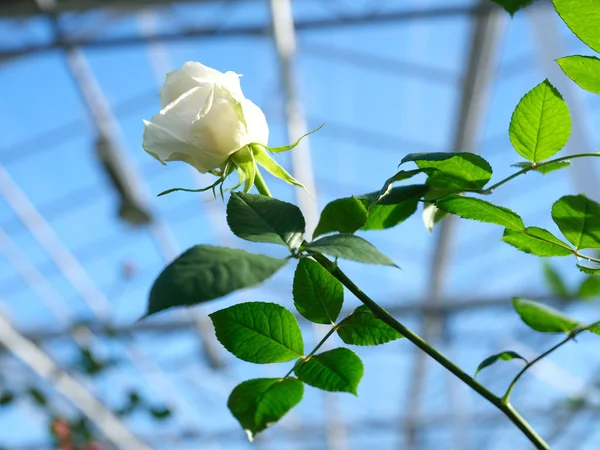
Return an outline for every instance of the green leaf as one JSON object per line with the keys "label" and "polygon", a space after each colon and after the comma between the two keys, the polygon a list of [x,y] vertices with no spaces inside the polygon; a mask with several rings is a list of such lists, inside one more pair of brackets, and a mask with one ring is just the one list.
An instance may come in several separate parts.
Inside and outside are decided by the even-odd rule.
{"label": "green leaf", "polygon": [[402,335],[374,315],[368,307],[361,305],[349,316],[341,322],[337,332],[342,341],[348,344],[360,346],[371,346],[383,344],[403,337]]}
{"label": "green leaf", "polygon": [[585,299],[587,300],[597,298],[600,294],[600,279],[596,276],[589,276],[584,279],[579,288],[578,293],[578,297],[581,299]]}
{"label": "green leaf", "polygon": [[571,166],[571,161],[555,161],[553,162],[543,162],[536,166],[530,162],[521,162],[510,165],[512,167],[527,168],[531,170],[542,174],[543,175]]}
{"label": "green leaf", "polygon": [[596,267],[592,268],[590,267],[586,267],[582,265],[576,264],[577,268],[582,272],[587,274],[590,275],[600,276],[600,267]]}
{"label": "green leaf", "polygon": [[4,391],[0,393],[0,407],[5,406],[12,404],[15,399],[15,396],[13,392],[9,391]]}
{"label": "green leaf", "polygon": [[526,168],[530,168],[535,164],[531,162],[526,161],[528,162],[519,162],[512,164],[511,163],[511,167],[517,167],[522,169]]}
{"label": "green leaf", "polygon": [[367,241],[357,236],[346,234],[338,234],[324,237],[310,243],[304,245],[303,248],[309,251],[323,253],[332,256],[365,263],[374,264],[387,265],[397,267],[389,258],[380,252],[371,244]]}
{"label": "green leaf", "polygon": [[553,162],[543,162],[538,165],[530,162],[522,162],[516,163],[511,165],[511,167],[527,168],[531,170],[542,174],[543,175],[571,166],[571,161],[555,161]]}
{"label": "green leaf", "polygon": [[364,371],[363,363],[357,355],[349,349],[343,348],[338,348],[312,356],[308,361],[299,360],[294,367],[294,372],[298,379],[312,386],[326,391],[337,392],[347,392],[357,395],[357,387],[363,375]]}
{"label": "green leaf", "polygon": [[278,421],[292,408],[301,401],[304,391],[303,383],[294,378],[260,378],[246,381],[235,387],[228,399],[228,407],[245,431],[250,441],[259,433]]}
{"label": "green leaf", "polygon": [[314,130],[311,131],[303,135],[294,142],[293,144],[285,146],[277,147],[264,147],[266,148],[270,151],[276,153],[281,152],[288,151],[294,148],[299,144],[302,139],[320,130],[325,124],[322,124]]}
{"label": "green leaf", "polygon": [[28,387],[27,391],[32,400],[39,406],[46,406],[48,403],[46,396],[41,391],[34,387]]}
{"label": "green leaf", "polygon": [[144,402],[139,393],[135,391],[129,391],[127,396],[128,400],[127,403],[117,412],[121,416],[128,416],[137,411],[141,408],[145,406]]}
{"label": "green leaf", "polygon": [[189,249],[167,266],[155,281],[150,293],[148,308],[146,316],[177,306],[191,306],[211,300],[222,297],[236,290],[253,286],[267,279],[283,266],[288,261],[263,255],[252,254],[242,250],[204,245],[199,245]]}
{"label": "green leaf", "polygon": [[[368,210],[368,215],[367,222],[363,225],[362,230],[378,230],[391,228],[401,223],[409,217],[416,211],[420,198],[429,190],[429,186],[425,185],[410,185],[389,189],[387,193],[380,197],[378,193],[371,193],[360,196],[359,199]],[[379,198],[376,204],[373,202]]]}
{"label": "green leaf", "polygon": [[496,224],[515,231],[521,231],[526,228],[521,218],[511,210],[480,199],[455,195],[450,195],[437,200],[435,204],[438,208],[466,219],[470,219],[488,223]]}
{"label": "green leaf", "polygon": [[172,411],[168,408],[150,408],[149,411],[151,415],[154,419],[162,421],[172,416]]}
{"label": "green leaf", "polygon": [[498,361],[507,361],[515,359],[521,359],[527,363],[526,359],[517,353],[513,351],[505,351],[500,353],[492,355],[482,361],[477,368],[475,374],[475,378],[481,370],[488,367],[492,365]]}
{"label": "green leaf", "polygon": [[[411,178],[416,175],[423,173],[428,171],[418,169],[406,171],[402,170],[398,171],[395,175],[387,179],[379,192],[375,196],[369,198],[374,202],[375,202],[389,191],[393,183]],[[368,197],[372,194],[367,194]]]}
{"label": "green leaf", "polygon": [[493,0],[491,1],[497,4],[503,8],[512,16],[519,10],[532,3],[533,0]]}
{"label": "green leaf", "polygon": [[562,256],[568,256],[572,254],[570,247],[547,230],[537,227],[532,226],[527,228],[522,232],[514,231],[506,228],[502,240],[512,246],[524,252],[543,257]]}
{"label": "green leaf", "polygon": [[425,226],[427,230],[431,233],[435,225],[443,219],[448,213],[440,209],[433,203],[425,203],[422,214],[422,219]]}
{"label": "green leaf", "polygon": [[109,363],[106,363],[98,359],[94,354],[89,348],[81,348],[79,352],[79,356],[77,364],[87,375],[92,376],[97,375],[113,364]]}
{"label": "green leaf", "polygon": [[574,55],[557,59],[557,62],[565,74],[579,86],[583,89],[596,94],[600,94],[600,60],[596,57]]}
{"label": "green leaf", "polygon": [[403,203],[408,200],[419,199],[428,192],[430,186],[423,184],[418,184],[416,185],[399,186],[389,189],[382,195],[378,192],[373,192],[359,196],[359,199],[365,201],[382,205],[393,205]]}
{"label": "green leaf", "polygon": [[509,129],[510,140],[517,153],[533,162],[542,161],[554,155],[566,145],[571,133],[571,120],[568,108],[561,95],[547,79],[530,91],[522,98],[513,113]]}
{"label": "green leaf", "polygon": [[558,161],[551,163],[542,165],[534,169],[536,171],[544,175],[567,167],[571,166],[571,162],[569,161]]}
{"label": "green leaf", "polygon": [[236,168],[239,178],[240,184],[244,184],[243,191],[247,193],[252,188],[256,174],[256,164],[253,153],[252,153],[247,145],[238,150],[231,156],[231,160]]}
{"label": "green leaf", "polygon": [[246,302],[220,310],[209,315],[215,328],[215,333],[218,340],[227,350],[240,359],[259,364],[282,362],[289,361],[303,355],[304,349],[301,332],[296,319],[292,313],[283,307],[274,303],[256,302]]}
{"label": "green leaf", "polygon": [[436,195],[444,195],[445,193],[458,192],[466,190],[478,190],[482,189],[492,176],[492,169],[488,162],[480,156],[472,153],[464,152],[450,152],[448,153],[438,152],[432,153],[418,153],[410,154],[402,159],[401,164],[411,161],[414,161],[420,169],[426,170],[430,171],[427,183],[432,189],[428,198],[435,198]]}
{"label": "green leaf", "polygon": [[565,284],[560,274],[555,270],[553,266],[548,263],[543,263],[543,272],[546,282],[549,287],[552,294],[556,297],[562,299],[566,299],[571,297],[571,295],[568,288]]}
{"label": "green leaf", "polygon": [[552,209],[552,218],[559,228],[567,240],[573,244],[577,250],[582,249],[600,249],[600,205],[581,194],[576,196],[564,196],[554,203]]}
{"label": "green leaf", "polygon": [[326,205],[321,214],[319,222],[314,232],[314,238],[327,233],[335,232],[352,234],[366,223],[367,219],[367,210],[361,201],[353,196],[351,197],[338,199],[331,202]]}
{"label": "green leaf", "polygon": [[343,303],[344,292],[343,285],[339,281],[317,262],[307,258],[303,258],[299,262],[295,272],[292,289],[295,307],[302,316],[313,322],[321,324],[334,324],[341,310]]}
{"label": "green leaf", "polygon": [[263,167],[272,175],[283,180],[289,184],[300,187],[306,190],[305,186],[297,180],[275,161],[267,152],[264,147],[257,144],[251,144],[251,148],[257,164],[261,165]]}
{"label": "green leaf", "polygon": [[[368,214],[367,222],[361,227],[361,230],[377,230],[388,229],[396,226],[403,222],[412,215],[416,211],[419,201],[415,198],[398,204],[384,205],[374,204]],[[369,202],[367,200],[362,200],[363,204],[368,208]]]}
{"label": "green leaf", "polygon": [[534,301],[520,298],[514,298],[513,303],[514,309],[520,316],[524,323],[535,331],[553,333],[570,332],[578,328],[582,325],[579,321],[567,316],[555,309]]}
{"label": "green leaf", "polygon": [[596,0],[553,0],[554,7],[559,15],[575,35],[587,45],[597,52],[600,52],[600,22],[597,17],[600,17],[600,3]]}
{"label": "green leaf", "polygon": [[299,208],[292,204],[262,195],[233,192],[227,206],[227,221],[230,228],[236,236],[249,241],[271,243],[285,245],[292,249],[298,248],[302,242],[305,229],[305,220]]}

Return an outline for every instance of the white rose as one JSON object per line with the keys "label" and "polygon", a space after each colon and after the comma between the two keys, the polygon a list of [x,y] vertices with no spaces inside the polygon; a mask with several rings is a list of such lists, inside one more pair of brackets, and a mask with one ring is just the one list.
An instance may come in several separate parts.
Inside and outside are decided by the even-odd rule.
{"label": "white rose", "polygon": [[151,121],[144,121],[143,149],[162,163],[170,161],[184,161],[203,173],[222,167],[232,154],[251,143],[267,146],[269,130],[264,114],[259,107],[244,97],[239,80],[239,75],[233,72],[222,73],[197,62],[186,62],[181,70],[176,70],[167,74],[165,82],[159,95],[162,109]]}

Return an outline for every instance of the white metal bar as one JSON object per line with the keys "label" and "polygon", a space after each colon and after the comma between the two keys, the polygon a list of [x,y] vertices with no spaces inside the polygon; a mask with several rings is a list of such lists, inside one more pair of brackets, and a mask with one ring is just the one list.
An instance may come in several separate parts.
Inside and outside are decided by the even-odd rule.
{"label": "white metal bar", "polygon": [[[296,49],[296,40],[291,0],[269,0],[271,11],[271,16],[273,31],[273,39],[276,49],[280,74],[280,82],[283,90],[285,114],[287,126],[287,135],[289,142],[294,141],[309,131],[304,114],[302,102],[297,94],[294,60]],[[318,212],[316,200],[317,195],[309,144],[310,137],[305,137],[291,153],[292,165],[292,170],[295,177],[306,186],[307,190],[312,194],[313,198],[301,189],[296,189],[296,197],[300,208],[305,216],[309,238],[318,220]]]}
{"label": "white metal bar", "polygon": [[[123,171],[122,176],[123,180],[129,184],[129,188],[138,200],[145,203],[150,196],[150,192],[143,178],[134,165],[129,162],[122,145],[121,130],[100,87],[95,80],[83,54],[80,49],[70,48],[66,53],[69,68],[99,131],[109,144]],[[180,310],[176,314],[191,314],[196,323],[200,340],[211,367],[215,368],[221,367],[222,363],[210,332],[211,327],[206,315],[197,310],[184,311]],[[167,223],[155,218],[150,226],[150,231],[165,262],[170,262],[180,254],[179,246]]]}

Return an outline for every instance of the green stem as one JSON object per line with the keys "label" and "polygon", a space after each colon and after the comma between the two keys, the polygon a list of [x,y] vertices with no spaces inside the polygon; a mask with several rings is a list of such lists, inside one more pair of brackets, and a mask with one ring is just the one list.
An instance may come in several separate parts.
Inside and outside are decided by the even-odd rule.
{"label": "green stem", "polygon": [[321,340],[311,352],[302,360],[307,361],[321,348],[321,347],[327,340],[339,327],[339,325],[335,325],[331,327],[331,328],[328,332]]}
{"label": "green stem", "polygon": [[600,264],[600,259],[594,258],[593,257],[581,254],[577,251],[572,252],[575,256],[588,261],[593,262]]}
{"label": "green stem", "polygon": [[257,189],[260,194],[265,196],[272,197],[271,193],[268,188],[262,176],[258,167],[256,167],[255,178],[254,183]]}
{"label": "green stem", "polygon": [[534,359],[528,362],[514,378],[510,384],[506,392],[502,398],[502,402],[505,404],[509,404],[510,396],[513,389],[516,384],[528,369],[541,360],[571,340],[572,340],[579,334],[587,330],[600,324],[600,320],[589,325],[575,330],[569,333],[566,338],[561,341]]}
{"label": "green stem", "polygon": [[489,194],[497,188],[501,186],[511,180],[519,176],[528,172],[553,163],[571,160],[572,159],[587,157],[600,157],[600,153],[580,153],[582,154],[577,154],[566,156],[543,162],[535,163],[531,166],[522,169],[486,189],[480,191],[479,193],[485,195]]}
{"label": "green stem", "polygon": [[501,399],[475,380],[417,334],[399,322],[382,308],[349,279],[339,267],[321,254],[311,253],[312,257],[335,277],[380,319],[402,335],[479,394],[503,412],[539,450],[549,450],[549,446],[510,405],[503,403]]}
{"label": "green stem", "polygon": [[[340,326],[346,319],[339,323],[341,324],[333,325],[331,328],[328,332],[320,341],[310,353],[302,359],[305,362],[309,360],[322,346],[328,339]],[[293,368],[282,378],[286,378],[290,376],[294,370],[294,366]]]}

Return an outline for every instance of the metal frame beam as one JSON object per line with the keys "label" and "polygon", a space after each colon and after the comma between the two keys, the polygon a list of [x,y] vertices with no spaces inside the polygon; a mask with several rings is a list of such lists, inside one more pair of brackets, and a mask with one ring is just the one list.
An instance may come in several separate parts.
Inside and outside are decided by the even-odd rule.
{"label": "metal frame beam", "polygon": [[[288,142],[292,142],[308,133],[308,129],[303,106],[297,90],[297,82],[295,68],[295,56],[297,47],[296,38],[296,31],[291,0],[269,0],[272,38],[276,52],[280,86],[283,96],[283,103],[286,121]],[[292,173],[306,188],[311,195],[304,190],[296,188],[295,193],[297,202],[304,215],[306,223],[306,239],[310,239],[318,220],[317,197],[317,192],[310,151],[308,135],[298,145],[291,154]],[[344,450],[347,446],[346,432],[336,398],[324,392],[322,396],[325,410],[326,445],[329,450]],[[312,325],[313,335],[319,338],[323,337],[318,326]]]}
{"label": "metal frame beam", "polygon": [[[68,46],[91,48],[110,47],[116,47],[147,44],[149,40],[156,40],[166,42],[173,42],[185,40],[190,38],[262,37],[269,36],[271,31],[270,24],[258,24],[236,27],[224,28],[219,25],[212,28],[205,27],[201,28],[183,29],[173,33],[160,33],[150,36],[142,36],[138,35],[121,37],[98,39],[80,38],[66,39],[61,42],[46,43],[18,48],[0,48],[0,62],[12,58],[48,52]],[[442,19],[463,16],[475,16],[484,15],[494,7],[491,3],[472,6],[455,6],[393,11],[377,14],[367,14],[339,17],[302,20],[295,21],[295,28],[297,32],[351,26],[396,23],[404,21],[429,20]]]}

